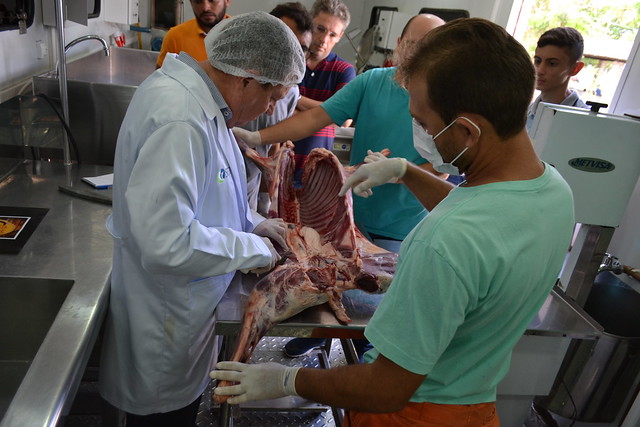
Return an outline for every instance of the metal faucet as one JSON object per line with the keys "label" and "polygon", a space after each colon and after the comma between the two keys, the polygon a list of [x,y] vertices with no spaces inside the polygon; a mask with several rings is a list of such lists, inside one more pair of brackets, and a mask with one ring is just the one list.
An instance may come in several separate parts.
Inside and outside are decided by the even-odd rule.
{"label": "metal faucet", "polygon": [[104,52],[106,57],[110,55],[109,47],[106,41],[101,37],[97,35],[86,35],[77,38],[66,45],[64,50],[65,54],[70,48],[79,43],[83,41],[92,39],[97,40],[102,43]]}
{"label": "metal faucet", "polygon": [[624,269],[623,265],[622,265],[617,257],[609,253],[605,253],[605,256],[598,270],[598,273],[604,271],[610,271],[617,275],[623,273]]}
{"label": "metal faucet", "polygon": [[[105,56],[109,56],[110,52],[109,47],[106,41],[101,37],[97,35],[87,35],[76,38],[65,46],[64,51],[65,54],[75,45],[86,40],[97,40],[103,45],[103,49],[105,53]],[[52,74],[53,77],[56,78],[58,77],[59,69],[59,60],[56,62],[56,66]]]}

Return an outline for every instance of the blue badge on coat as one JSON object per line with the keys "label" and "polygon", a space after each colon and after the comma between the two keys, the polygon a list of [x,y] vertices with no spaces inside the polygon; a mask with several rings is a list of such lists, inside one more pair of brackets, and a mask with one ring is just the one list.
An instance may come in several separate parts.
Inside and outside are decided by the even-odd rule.
{"label": "blue badge on coat", "polygon": [[230,168],[228,167],[226,168],[221,168],[218,173],[217,181],[220,183],[224,182],[225,179],[230,176]]}

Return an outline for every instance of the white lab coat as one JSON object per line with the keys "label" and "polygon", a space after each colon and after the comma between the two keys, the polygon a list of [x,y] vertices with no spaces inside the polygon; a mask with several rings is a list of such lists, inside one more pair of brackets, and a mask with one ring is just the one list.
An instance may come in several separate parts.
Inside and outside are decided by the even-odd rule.
{"label": "white lab coat", "polygon": [[214,311],[227,288],[236,270],[265,266],[271,261],[270,251],[257,235],[251,233],[253,226],[246,198],[246,179],[243,158],[205,82],[193,69],[176,58],[168,55],[161,69],[154,73],[136,90],[119,133],[115,159],[112,214],[106,224],[114,239],[113,264],[110,303],[101,365],[100,392],[107,401],[125,411],[142,415],[179,409],[194,401],[204,390],[208,382],[208,373],[218,354],[214,346]]}

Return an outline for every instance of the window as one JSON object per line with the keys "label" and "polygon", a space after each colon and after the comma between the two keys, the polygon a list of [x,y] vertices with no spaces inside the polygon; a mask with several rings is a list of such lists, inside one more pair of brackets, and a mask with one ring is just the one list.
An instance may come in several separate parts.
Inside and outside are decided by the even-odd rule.
{"label": "window", "polygon": [[507,30],[533,55],[539,36],[547,30],[555,27],[566,26],[576,28],[584,37],[584,48],[583,61],[586,65],[572,80],[569,87],[578,91],[582,100],[610,104],[613,97],[621,75],[630,54],[636,34],[640,25],[640,0],[515,0]]}
{"label": "window", "polygon": [[26,32],[26,29],[33,24],[35,10],[34,5],[34,0],[0,0],[0,31],[13,30],[18,30],[22,32]]}

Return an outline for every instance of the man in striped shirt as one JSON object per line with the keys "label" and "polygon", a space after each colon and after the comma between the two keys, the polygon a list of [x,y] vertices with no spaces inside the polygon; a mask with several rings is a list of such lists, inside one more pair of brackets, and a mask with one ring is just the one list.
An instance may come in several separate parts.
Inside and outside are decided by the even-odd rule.
{"label": "man in striped shirt", "polygon": [[[311,54],[307,61],[307,66],[304,78],[299,86],[302,97],[297,105],[297,110],[304,111],[319,105],[330,97],[355,77],[355,69],[352,65],[336,55],[332,50],[343,35],[350,21],[350,14],[346,5],[340,0],[316,0],[311,10],[313,21],[313,37],[311,47]],[[313,135],[295,142],[295,153],[296,171],[294,183],[300,187],[303,166],[307,156],[312,149],[322,147],[331,150],[335,134],[333,125],[321,129]],[[349,126],[350,122],[344,125]]]}

